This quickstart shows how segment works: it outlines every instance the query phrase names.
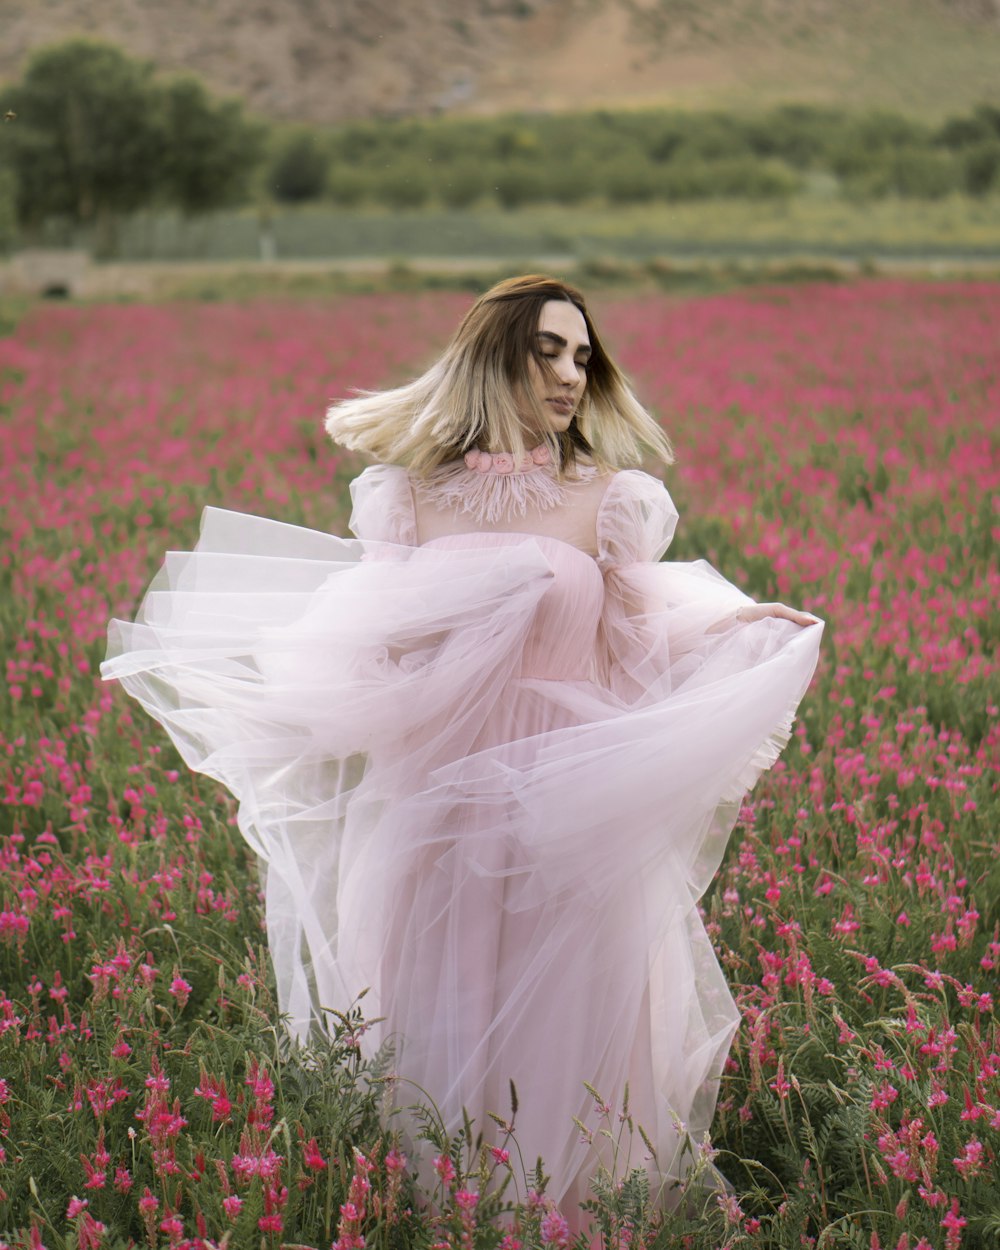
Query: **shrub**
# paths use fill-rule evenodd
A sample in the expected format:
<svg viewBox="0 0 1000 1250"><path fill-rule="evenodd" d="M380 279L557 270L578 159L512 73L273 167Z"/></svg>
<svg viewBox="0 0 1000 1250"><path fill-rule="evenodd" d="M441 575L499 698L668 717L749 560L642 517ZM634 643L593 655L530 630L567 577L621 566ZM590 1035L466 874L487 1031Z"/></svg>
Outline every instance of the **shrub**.
<svg viewBox="0 0 1000 1250"><path fill-rule="evenodd" d="M1000 140L1000 108L985 104L979 106L971 115L949 119L944 123L934 137L935 143L953 149L969 148L993 140Z"/></svg>
<svg viewBox="0 0 1000 1250"><path fill-rule="evenodd" d="M964 188L970 195L983 196L993 189L1000 187L1000 139L987 139L969 148L962 153L961 162L961 181Z"/></svg>
<svg viewBox="0 0 1000 1250"><path fill-rule="evenodd" d="M373 179L371 175L362 172L346 164L335 164L329 172L327 180L327 195L335 203L343 207L351 207L373 196Z"/></svg>
<svg viewBox="0 0 1000 1250"><path fill-rule="evenodd" d="M656 198L660 193L664 167L628 153L604 165L598 173L599 185L611 203L626 203L647 201Z"/></svg>
<svg viewBox="0 0 1000 1250"><path fill-rule="evenodd" d="M661 177L661 190L666 199L687 200L734 197L757 199L783 198L798 189L799 180L791 170L777 162L760 161L749 157L738 157L725 160L713 161L678 160L665 167Z"/></svg>
<svg viewBox="0 0 1000 1250"><path fill-rule="evenodd" d="M16 202L17 190L16 179L12 170L0 165L0 253L5 252L12 246L16 235Z"/></svg>
<svg viewBox="0 0 1000 1250"><path fill-rule="evenodd" d="M797 169L808 169L826 166L831 142L843 126L843 117L837 110L804 105L786 105L775 109L760 117L748 117L744 123L748 146L755 155L780 159Z"/></svg>
<svg viewBox="0 0 1000 1250"><path fill-rule="evenodd" d="M699 118L695 124L690 125L679 149L679 158L711 162L735 159L749 155L748 135L735 117L723 114L711 114Z"/></svg>
<svg viewBox="0 0 1000 1250"><path fill-rule="evenodd" d="M418 208L424 205L431 195L432 187L427 163L417 160L404 162L398 160L380 173L372 176L370 184L372 194L377 201L391 208L398 209Z"/></svg>
<svg viewBox="0 0 1000 1250"><path fill-rule="evenodd" d="M671 160L684 143L686 128L680 120L672 119L667 123L657 128L655 134L648 140L645 151L651 160L661 162Z"/></svg>
<svg viewBox="0 0 1000 1250"><path fill-rule="evenodd" d="M553 184L552 171L524 161L517 161L499 167L495 175L493 190L498 201L504 208L516 208L523 204L542 201L550 197Z"/></svg>
<svg viewBox="0 0 1000 1250"><path fill-rule="evenodd" d="M542 147L538 133L529 126L502 124L495 134L493 145L494 154L504 160L509 160L537 155Z"/></svg>
<svg viewBox="0 0 1000 1250"><path fill-rule="evenodd" d="M916 148L908 148L893 154L887 166L887 173L892 189L901 196L912 198L937 199L959 189L960 167L951 154Z"/></svg>
<svg viewBox="0 0 1000 1250"><path fill-rule="evenodd" d="M574 159L560 170L558 178L552 190L552 198L558 203L568 205L578 204L597 194L596 171L593 163Z"/></svg>
<svg viewBox="0 0 1000 1250"><path fill-rule="evenodd" d="M488 191L488 173L480 163L469 160L457 162L439 175L436 181L436 191L442 202L449 208L466 208Z"/></svg>
<svg viewBox="0 0 1000 1250"><path fill-rule="evenodd" d="M160 88L165 128L164 153L160 173L163 197L189 215L246 202L251 176L263 152L263 132L259 126L246 120L237 101L214 100L196 78L188 76L175 79Z"/></svg>
<svg viewBox="0 0 1000 1250"><path fill-rule="evenodd" d="M267 177L269 192L279 201L293 203L319 199L325 190L329 168L329 158L315 132L308 129L301 129L288 134L276 146Z"/></svg>

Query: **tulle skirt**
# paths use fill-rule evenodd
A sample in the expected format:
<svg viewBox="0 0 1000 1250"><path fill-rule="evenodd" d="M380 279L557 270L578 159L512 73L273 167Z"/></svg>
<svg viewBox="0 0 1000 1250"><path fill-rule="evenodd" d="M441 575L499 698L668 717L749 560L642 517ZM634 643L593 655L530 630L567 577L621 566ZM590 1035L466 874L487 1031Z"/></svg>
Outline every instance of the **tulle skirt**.
<svg viewBox="0 0 1000 1250"><path fill-rule="evenodd" d="M529 1167L542 1156L556 1202L582 1199L599 1157L573 1120L597 1128L592 1088L617 1109L628 1085L630 1109L656 1151L653 1160L636 1135L630 1161L666 1183L684 1174L683 1125L697 1138L707 1131L738 1014L698 912L746 789L777 756L814 668L821 630L774 621L716 627L721 580L704 565L650 565L630 571L629 597L645 596L641 617L607 606L589 676L560 681L524 673L522 659L543 598L563 571L562 545L520 536L501 548L416 548L344 539L240 514L208 509L196 552L169 554L133 623L113 621L103 676L116 679L165 727L189 766L222 782L239 800L239 827L265 866L268 938L283 1009L295 1034L304 1038L329 1009L344 1010L366 989L365 1016L383 1018L363 1039L370 1049L392 1042L400 1102L431 1098L453 1132L467 1110L489 1141L504 1135L487 1113L511 1119L510 1082L518 1091L515 1137Z"/></svg>

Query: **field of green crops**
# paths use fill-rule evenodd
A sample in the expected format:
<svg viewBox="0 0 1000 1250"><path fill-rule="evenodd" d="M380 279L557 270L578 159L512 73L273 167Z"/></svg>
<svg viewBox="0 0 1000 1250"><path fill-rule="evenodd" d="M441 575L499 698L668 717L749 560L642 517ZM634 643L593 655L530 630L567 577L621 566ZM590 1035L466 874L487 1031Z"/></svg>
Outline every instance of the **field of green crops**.
<svg viewBox="0 0 1000 1250"><path fill-rule="evenodd" d="M840 197L798 196L773 202L727 199L688 203L600 205L530 205L508 211L497 208L384 210L307 206L272 210L264 226L255 211L226 212L188 222L165 213L136 217L123 225L118 241L121 259L255 259L260 253L262 228L268 230L278 259L384 257L477 257L513 260L549 256L645 259L665 255L814 253L818 255L1000 255L1000 211L996 195L979 199L957 195L938 200L885 199L855 203Z"/></svg>

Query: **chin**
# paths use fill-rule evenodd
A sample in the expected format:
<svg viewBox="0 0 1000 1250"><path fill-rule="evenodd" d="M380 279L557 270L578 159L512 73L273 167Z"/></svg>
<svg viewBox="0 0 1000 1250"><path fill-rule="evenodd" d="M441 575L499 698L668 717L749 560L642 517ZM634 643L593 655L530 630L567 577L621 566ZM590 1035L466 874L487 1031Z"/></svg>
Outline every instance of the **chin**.
<svg viewBox="0 0 1000 1250"><path fill-rule="evenodd" d="M575 412L565 415L559 414L555 414L550 417L548 423L548 428L551 432L558 433L562 433L567 431L574 420Z"/></svg>

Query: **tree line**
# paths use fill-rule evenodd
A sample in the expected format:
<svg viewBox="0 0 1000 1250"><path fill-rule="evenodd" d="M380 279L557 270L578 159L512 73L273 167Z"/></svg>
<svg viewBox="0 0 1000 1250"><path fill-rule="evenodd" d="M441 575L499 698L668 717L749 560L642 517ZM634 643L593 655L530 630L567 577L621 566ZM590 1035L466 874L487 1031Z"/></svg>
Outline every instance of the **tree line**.
<svg viewBox="0 0 1000 1250"><path fill-rule="evenodd" d="M615 203L734 197L776 199L810 188L863 199L891 195L934 198L957 192L980 197L1000 190L1000 107L988 104L936 126L888 112L860 113L828 107L788 105L755 115L603 110L587 113L487 118L378 119L330 127L288 127L246 117L239 102L215 99L195 77L158 78L150 64L131 58L113 44L74 39L36 52L20 81L0 92L0 109L10 124L0 125L0 242L17 227L24 237L53 217L90 229L110 250L116 219L139 210L171 207L191 216L251 201L294 203L323 200L343 206L379 205L398 210L431 204L460 209L488 201L512 208L538 202L573 204L595 199Z"/></svg>
<svg viewBox="0 0 1000 1250"><path fill-rule="evenodd" d="M156 205L175 207L191 215L245 202L265 149L265 126L245 117L239 102L214 99L196 77L184 76L161 81L154 77L153 65L130 58L114 45L78 38L36 52L21 81L1 93L5 120L0 137L0 196L5 184L19 227L28 235L48 218L61 218L94 231L108 245L117 218Z"/></svg>
<svg viewBox="0 0 1000 1250"><path fill-rule="evenodd" d="M285 136L274 163L276 192L287 198L326 198L342 204L384 203L399 208L434 202L462 208L486 197L510 207L542 200L573 204L597 197L613 203L740 197L775 200L821 184L831 193L864 199L895 195L932 199L956 192L980 197L1000 188L1000 108L990 105L935 126L888 112L858 113L829 107L786 105L754 116L715 112L617 111L495 118L365 121L327 131L301 131Z"/></svg>

